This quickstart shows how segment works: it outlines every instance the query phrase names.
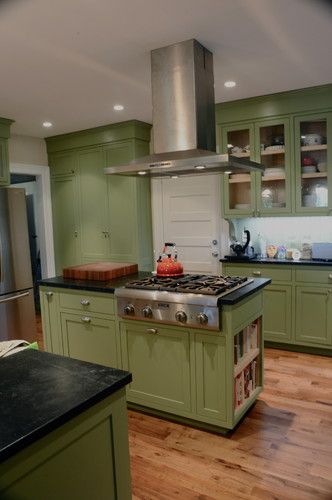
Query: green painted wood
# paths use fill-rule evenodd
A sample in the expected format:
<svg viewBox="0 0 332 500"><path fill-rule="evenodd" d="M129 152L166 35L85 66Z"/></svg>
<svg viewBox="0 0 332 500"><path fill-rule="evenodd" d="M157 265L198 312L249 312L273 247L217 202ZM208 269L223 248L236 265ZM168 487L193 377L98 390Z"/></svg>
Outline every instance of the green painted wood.
<svg viewBox="0 0 332 500"><path fill-rule="evenodd" d="M56 153L48 155L50 170L50 174L52 178L59 175L61 176L66 175L72 175L78 173L78 156L76 151L68 151L66 152Z"/></svg>
<svg viewBox="0 0 332 500"><path fill-rule="evenodd" d="M178 413L184 415L191 415L192 405L190 395L190 362L189 332L185 329L163 326L156 324L127 321L120 324L122 360L122 368L130 371L133 375L133 382L127 387L127 397L129 401L172 413ZM152 329L156 329L158 333L150 333Z"/></svg>
<svg viewBox="0 0 332 500"><path fill-rule="evenodd" d="M271 264L265 265L259 264L250 264L252 265L237 263L222 263L226 274L251 277L270 278L275 282L287 282L292 280L292 269L291 265L275 265Z"/></svg>
<svg viewBox="0 0 332 500"><path fill-rule="evenodd" d="M64 292L60 289L58 289L59 299L59 305L61 309L72 309L82 313L100 313L114 316L115 304L114 295L107 293L105 294L97 292L87 293L77 290L69 290L69 292Z"/></svg>
<svg viewBox="0 0 332 500"><path fill-rule="evenodd" d="M53 227L54 233L55 264L57 274L62 274L62 269L69 266L76 265L81 263L80 232L79 207L77 177L73 174L71 175L58 175L52 178L51 182L52 194Z"/></svg>
<svg viewBox="0 0 332 500"><path fill-rule="evenodd" d="M294 135L295 155L294 159L296 195L295 197L296 201L296 211L298 214L309 215L332 215L332 112L327 112L325 110L318 113L303 114L294 118L294 128L295 132ZM326 119L327 123L327 162L328 166L327 170L328 176L327 184L328 190L328 207L306 207L302 206L301 172L301 153L300 149L301 137L300 126L302 121L318 120L320 119ZM307 156L311 156L309 152ZM321 181L317 178L317 182Z"/></svg>
<svg viewBox="0 0 332 500"><path fill-rule="evenodd" d="M3 118L0 117L0 137L6 139L8 139L10 136L10 128L14 120Z"/></svg>
<svg viewBox="0 0 332 500"><path fill-rule="evenodd" d="M89 500L96 498L103 500L131 500L130 466L129 461L128 430L125 390L122 389L36 442L6 461L0 464L0 497L4 500L23 499L48 500L71 499Z"/></svg>
<svg viewBox="0 0 332 500"><path fill-rule="evenodd" d="M332 84L272 94L222 103L216 105L216 124L226 124L238 121L251 121L259 117L268 119L289 114L301 114L305 112L319 110L324 111L328 109L332 109Z"/></svg>
<svg viewBox="0 0 332 500"><path fill-rule="evenodd" d="M264 326L264 338L267 340L273 340L281 342L292 342L292 289L291 285L280 285L270 284L264 290Z"/></svg>
<svg viewBox="0 0 332 500"><path fill-rule="evenodd" d="M136 138L148 142L150 141L150 135L151 125L137 120L129 120L131 121L122 122L69 133L51 137L45 138L48 154L56 152L78 148L95 146L131 138L132 139Z"/></svg>
<svg viewBox="0 0 332 500"><path fill-rule="evenodd" d="M320 345L332 346L332 288L307 286L296 286L296 323L295 338L296 342L305 342L319 346Z"/></svg>
<svg viewBox="0 0 332 500"><path fill-rule="evenodd" d="M39 294L40 292L41 313L43 333L43 337L46 351L56 354L63 355L64 352L63 347L63 342L61 332L59 297L59 293L47 287L40 287Z"/></svg>
<svg viewBox="0 0 332 500"><path fill-rule="evenodd" d="M0 186L3 185L7 185L10 183L9 166L8 144L8 140L3 138L0 138Z"/></svg>
<svg viewBox="0 0 332 500"><path fill-rule="evenodd" d="M232 379L230 378L226 368L226 350L225 346L226 342L225 337L196 333L195 338L196 374L197 408L197 414L202 417L208 417L220 421L220 425L228 426L227 417L226 386L232 383Z"/></svg>
<svg viewBox="0 0 332 500"><path fill-rule="evenodd" d="M101 146L96 148L79 150L77 154L79 173L78 179L79 195L80 229L80 235L81 257L82 262L93 262L107 260L109 256L109 233L108 212L107 184L103 170L104 164L104 155Z"/></svg>
<svg viewBox="0 0 332 500"><path fill-rule="evenodd" d="M115 331L115 321L107 317L103 318L95 314L87 313L76 314L74 313L61 312L61 325L63 341L64 355L77 359L112 367L118 367Z"/></svg>
<svg viewBox="0 0 332 500"><path fill-rule="evenodd" d="M327 356L332 356L332 349L323 348L319 347L314 347L306 343L301 343L291 344L279 342L269 341L265 341L265 347L286 350L294 352L301 352L311 354Z"/></svg>
<svg viewBox="0 0 332 500"><path fill-rule="evenodd" d="M260 163L264 163L266 157L261 156L260 146L261 142L260 136L260 132L263 127L271 127L281 125L283 126L283 132L285 143L284 165L285 169L285 197L286 207L277 207L267 208L262 205L262 199L261 195L262 189L272 186L272 190L278 192L278 181L272 181L272 184L269 182L262 181L262 176L259 172L255 174L256 184L256 212L258 216L264 215L268 216L286 214L291 214L292 210L292 200L291 196L292 178L293 178L291 164L291 146L290 121L288 117L283 117L281 118L256 122L255 123L255 160Z"/></svg>

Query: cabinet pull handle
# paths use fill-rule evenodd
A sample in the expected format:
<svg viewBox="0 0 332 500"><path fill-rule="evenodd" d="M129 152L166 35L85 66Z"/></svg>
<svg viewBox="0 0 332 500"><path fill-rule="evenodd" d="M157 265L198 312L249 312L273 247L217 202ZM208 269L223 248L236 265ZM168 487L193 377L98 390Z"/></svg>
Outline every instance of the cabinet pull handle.
<svg viewBox="0 0 332 500"><path fill-rule="evenodd" d="M51 291L49 291L45 293L46 296L48 300L53 296L53 292Z"/></svg>
<svg viewBox="0 0 332 500"><path fill-rule="evenodd" d="M253 275L256 276L261 276L261 271L253 271Z"/></svg>
<svg viewBox="0 0 332 500"><path fill-rule="evenodd" d="M155 328L148 328L147 330L146 328L146 333L155 335L158 334L158 330Z"/></svg>
<svg viewBox="0 0 332 500"><path fill-rule="evenodd" d="M81 316L81 321L85 323L89 323L91 322L91 318L87 316L83 316L82 318Z"/></svg>
<svg viewBox="0 0 332 500"><path fill-rule="evenodd" d="M332 274L331 272L328 276L328 279L332 280Z"/></svg>
<svg viewBox="0 0 332 500"><path fill-rule="evenodd" d="M80 302L82 306L86 306L90 305L90 301L87 299L81 299Z"/></svg>

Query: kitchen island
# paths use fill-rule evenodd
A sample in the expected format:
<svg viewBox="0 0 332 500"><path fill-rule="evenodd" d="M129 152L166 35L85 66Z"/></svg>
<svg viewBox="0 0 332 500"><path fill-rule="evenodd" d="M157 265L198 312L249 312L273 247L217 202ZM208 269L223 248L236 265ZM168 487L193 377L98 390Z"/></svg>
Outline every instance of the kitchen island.
<svg viewBox="0 0 332 500"><path fill-rule="evenodd" d="M1 396L0 419L0 499L21 499L34 500L74 498L86 499L97 498L101 500L120 498L129 500L131 496L125 387L131 380L131 373L33 350L26 350L0 360L0 392Z"/></svg>
<svg viewBox="0 0 332 500"><path fill-rule="evenodd" d="M257 398L263 387L263 288L272 281L264 278L253 280L245 286L218 299L218 327L207 329L178 322L173 324L152 320L139 320L117 314L117 302L113 292L125 282L146 277L145 273L131 276L105 283L75 283L59 278L43 280L40 287L43 325L47 350L128 370L133 373L133 382L127 387L127 402L133 408L220 432L234 428Z"/></svg>

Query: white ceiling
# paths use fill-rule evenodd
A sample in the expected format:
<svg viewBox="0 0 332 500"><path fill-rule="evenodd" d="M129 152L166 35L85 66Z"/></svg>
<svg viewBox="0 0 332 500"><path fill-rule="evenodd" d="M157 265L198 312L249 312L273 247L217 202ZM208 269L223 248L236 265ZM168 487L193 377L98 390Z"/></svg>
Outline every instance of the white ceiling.
<svg viewBox="0 0 332 500"><path fill-rule="evenodd" d="M216 102L225 101L332 82L332 41L331 30L332 12L327 2L316 0L12 0L5 2L1 0L0 5L0 116L15 119L12 132L40 137L68 132L134 118L151 122L150 50L190 38L196 38L214 53ZM239 85L233 89L224 89L224 80L235 80ZM47 131L40 125L45 119L54 122L53 128ZM112 106L119 102L126 107L123 112L115 112Z"/></svg>

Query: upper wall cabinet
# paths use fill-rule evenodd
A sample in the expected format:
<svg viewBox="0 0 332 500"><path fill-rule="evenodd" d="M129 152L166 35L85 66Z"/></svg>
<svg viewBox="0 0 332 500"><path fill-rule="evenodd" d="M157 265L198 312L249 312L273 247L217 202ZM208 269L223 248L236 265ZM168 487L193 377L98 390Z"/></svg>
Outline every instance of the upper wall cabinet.
<svg viewBox="0 0 332 500"><path fill-rule="evenodd" d="M10 183L9 166L8 144L8 140L10 136L10 125L14 122L8 119L0 118L0 186L6 185Z"/></svg>
<svg viewBox="0 0 332 500"><path fill-rule="evenodd" d="M139 263L139 270L152 270L151 210L150 205L150 179L130 178L113 175L105 175L104 167L126 163L137 157L148 153L149 147L150 127L146 124L138 122L127 122L107 127L47 139L51 171L56 267L57 273L61 274L63 267L71 265L106 260Z"/></svg>
<svg viewBox="0 0 332 500"><path fill-rule="evenodd" d="M320 87L225 103L217 106L218 137L221 151L241 157L247 157L266 166L264 174L241 172L223 176L223 215L228 218L254 216L293 215L332 215L332 84Z"/></svg>

